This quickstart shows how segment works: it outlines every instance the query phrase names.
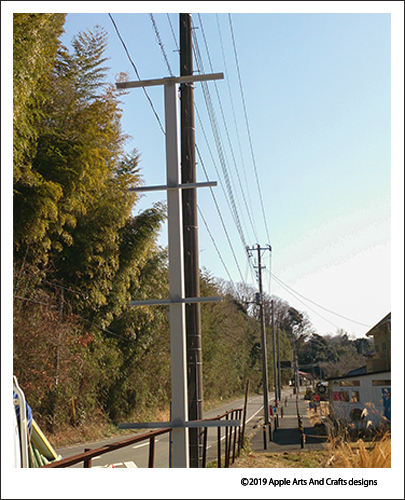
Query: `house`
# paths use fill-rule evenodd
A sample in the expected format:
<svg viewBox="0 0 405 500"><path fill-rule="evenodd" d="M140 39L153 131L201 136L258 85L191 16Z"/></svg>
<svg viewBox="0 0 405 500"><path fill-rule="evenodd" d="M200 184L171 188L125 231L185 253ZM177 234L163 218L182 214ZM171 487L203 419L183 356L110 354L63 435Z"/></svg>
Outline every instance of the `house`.
<svg viewBox="0 0 405 500"><path fill-rule="evenodd" d="M373 337L374 343L374 355L366 361L366 368L367 372L374 372L384 370L391 370L391 312L378 323L370 330L366 334L367 337Z"/></svg>
<svg viewBox="0 0 405 500"><path fill-rule="evenodd" d="M390 424L391 420L391 312L365 334L374 338L375 353L366 360L366 365L339 377L328 378L329 388L329 400L339 420L348 423L353 423L359 428L371 423L376 426L382 423Z"/></svg>

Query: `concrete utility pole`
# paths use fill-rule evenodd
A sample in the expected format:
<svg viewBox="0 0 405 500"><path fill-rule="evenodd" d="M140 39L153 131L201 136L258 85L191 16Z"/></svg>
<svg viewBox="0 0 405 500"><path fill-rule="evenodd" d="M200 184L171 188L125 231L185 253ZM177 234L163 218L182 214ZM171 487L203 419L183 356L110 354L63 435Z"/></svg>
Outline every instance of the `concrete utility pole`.
<svg viewBox="0 0 405 500"><path fill-rule="evenodd" d="M190 420L199 420L203 418L202 356L201 339L201 316L199 303L187 303L186 308L187 367L188 377L188 388L189 416ZM199 276L197 200L196 189L185 189L182 193L184 256L185 297L200 297ZM183 184L196 183L195 152L194 86L192 81L180 85L181 98L180 114L181 118L181 179ZM180 13L180 76L193 75L192 15L187 13ZM190 467L197 468L202 466L202 450L203 446L201 429L193 428L190 432Z"/></svg>
<svg viewBox="0 0 405 500"><path fill-rule="evenodd" d="M265 426L267 429L270 423L269 412L268 378L267 359L267 347L265 326L265 322L263 298L262 273L263 266L261 264L261 250L271 250L270 245L269 247L262 249L258 243L255 248L247 249L250 251L257 250L258 270L258 275L260 299L260 316L261 330L262 350L263 390ZM265 449L267 449L267 444L265 441Z"/></svg>

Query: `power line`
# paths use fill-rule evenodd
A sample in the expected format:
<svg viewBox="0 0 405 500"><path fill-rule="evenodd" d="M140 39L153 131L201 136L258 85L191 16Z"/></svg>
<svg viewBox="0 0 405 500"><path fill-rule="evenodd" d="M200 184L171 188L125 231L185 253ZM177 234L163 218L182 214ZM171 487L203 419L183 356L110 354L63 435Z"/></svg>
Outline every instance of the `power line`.
<svg viewBox="0 0 405 500"><path fill-rule="evenodd" d="M230 208L243 245L245 250L247 247L246 239L244 235L234 197L230 183L222 148L220 136L211 100L206 82L202 82L205 84L205 90L203 89L209 113L211 125L219 154L227 187L230 194L231 204ZM153 14L149 14L151 19L155 33L156 40L161 49L162 54L171 76L173 75L166 53L164 49L164 45L160 36ZM115 22L111 14L108 14L115 29L116 33L122 44L128 58L136 73L138 80L142 80L134 62ZM149 102L162 131L165 134L161 121L145 88L142 88ZM169 15L166 16L168 20L174 41L177 48L178 45ZM225 225L220 211L218 205L215 200L217 210L220 216L224 229ZM226 230L224 231L231 246L231 249L234 254L233 248ZM241 278L243 279L235 254L234 255Z"/></svg>
<svg viewBox="0 0 405 500"><path fill-rule="evenodd" d="M169 14L168 13L166 14L170 28L172 35L173 38L175 43L176 49L178 51L180 50L179 47L174 31Z"/></svg>
<svg viewBox="0 0 405 500"><path fill-rule="evenodd" d="M156 40L160 47L162 52L163 57L166 63L170 76L174 76L169 63L164 47L164 45L161 39L157 26L155 19L152 13L149 14L149 15L151 19L155 33Z"/></svg>
<svg viewBox="0 0 405 500"><path fill-rule="evenodd" d="M246 191L250 209L250 211L253 211L250 195L250 192L248 187L249 185L247 178L246 169L241 144L239 132L238 122L236 118L235 108L233 98L229 77L225 78L227 85L229 95L230 99L233 117L237 140L243 171ZM218 14L216 14L218 31L221 47L222 55L224 66L224 71L225 75L228 75L227 67L221 29ZM259 240L256 227L253 220L253 231L257 242Z"/></svg>
<svg viewBox="0 0 405 500"><path fill-rule="evenodd" d="M220 218L228 243L229 244L237 266L240 275L243 281L242 274L231 242L223 220L223 218L213 190L210 187L210 191L214 201L215 206ZM201 216L206 226L208 233L219 256L232 283L234 283L224 262L221 254L212 236L207 222L202 213L200 208L198 207ZM204 163L196 143L196 151L207 179L208 182L209 178ZM210 152L208 141L205 132L198 110L196 103L195 106L195 110ZM169 23L174 41L177 48L179 47L177 41L168 13L167 18ZM163 48L162 51L170 72L173 77L171 68ZM152 13L151 18L154 24L155 33L158 33L156 24L154 21ZM163 45L160 36L156 38L162 49ZM219 173L218 176L220 180ZM221 186L223 187L221 181ZM214 159L213 162L215 164Z"/></svg>
<svg viewBox="0 0 405 500"><path fill-rule="evenodd" d="M235 168L236 173L240 190L244 203L247 214L256 240L259 239L255 230L255 225L250 211L246 199L245 192L247 189L247 185L243 188L239 172L238 164L236 160L234 151L227 124L218 86L216 81L213 81L219 105L226 135ZM214 72L209 49L204 29L202 20L200 14L198 14L198 18L200 23L201 31L203 38L207 54L211 72ZM229 87L229 81L228 83L228 89Z"/></svg>
<svg viewBox="0 0 405 500"><path fill-rule="evenodd" d="M223 174L231 206L231 213L233 218L245 251L248 245L247 244L243 229L241 223L239 213L236 204L235 199L231 185L221 138L212 102L207 83L202 81L202 88L208 112L209 119L214 138L214 140L218 153ZM203 65L201 55L198 46L198 41L195 37L195 42L194 46L195 50L195 57L198 69L200 73L204 73Z"/></svg>
<svg viewBox="0 0 405 500"><path fill-rule="evenodd" d="M132 59L125 43L115 22L111 14L109 12L108 15L113 25L117 35L122 44L125 51L128 59L134 69L139 81L142 81L136 66ZM144 93L147 99L158 122L160 128L165 136L165 131L160 119L155 109L152 101L148 93L144 87L142 87Z"/></svg>
<svg viewBox="0 0 405 500"><path fill-rule="evenodd" d="M305 305L305 306L324 320L326 321L338 329L340 327L339 326L329 320L310 307L297 297L292 289L290 289L280 282L278 280L274 275L271 276L282 286L297 300L301 303Z"/></svg>
<svg viewBox="0 0 405 500"><path fill-rule="evenodd" d="M232 15L228 14L229 23L231 32L233 45L236 64L238 77L239 85L242 101L245 120L247 128L250 147L257 187L259 195L263 216L266 230L266 234L268 239L268 244L270 244L270 238L267 223L264 207L263 199L260 187L259 177L258 176L257 167L254 155L252 141L248 119L244 94L242 84L238 59L235 39L232 22L231 16Z"/></svg>
<svg viewBox="0 0 405 500"><path fill-rule="evenodd" d="M205 225L207 231L210 237L214 247L217 252L220 259L228 276L229 279L233 286L234 290L236 290L236 288L231 276L219 249L217 246L210 230L207 222L199 206L197 206L198 211Z"/></svg>
<svg viewBox="0 0 405 500"><path fill-rule="evenodd" d="M364 326L369 328L372 326L357 321L344 316L324 307L310 299L307 298L284 283L277 277L272 273L269 270L269 272L274 279L282 286L287 289L293 292L301 297L305 300L328 312L348 321L355 323L359 325Z"/></svg>
<svg viewBox="0 0 405 500"><path fill-rule="evenodd" d="M210 186L210 191L217 211L219 215L224 232L231 250L233 256L242 281L243 281L243 278L235 252L227 230L224 222L223 217L216 198L213 190ZM196 145L197 154L200 160L203 169L207 179L207 181L209 180L207 172L203 161L198 148Z"/></svg>

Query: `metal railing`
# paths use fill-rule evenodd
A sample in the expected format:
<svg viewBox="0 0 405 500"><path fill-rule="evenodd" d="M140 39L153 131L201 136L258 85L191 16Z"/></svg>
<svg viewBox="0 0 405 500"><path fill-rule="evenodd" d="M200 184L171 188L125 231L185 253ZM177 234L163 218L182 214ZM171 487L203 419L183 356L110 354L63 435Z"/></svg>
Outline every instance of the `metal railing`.
<svg viewBox="0 0 405 500"><path fill-rule="evenodd" d="M92 458L123 448L127 446L147 440L149 440L149 453L148 468L154 468L155 446L155 438L163 434L170 432L172 428L166 428L153 431L126 439L117 443L113 443L94 449L87 449L82 453L42 466L41 468L64 468L72 466L82 462L84 468L92 468Z"/></svg>
<svg viewBox="0 0 405 500"><path fill-rule="evenodd" d="M165 428L134 436L121 441L93 449L86 448L84 452L73 456L52 462L41 467L42 468L67 468L82 462L84 468L91 468L93 458L103 455L134 444L149 440L149 449L148 468L153 468L155 459L155 437L171 432L172 428ZM241 425L225 427L225 454L224 467L227 468L230 464L234 462L240 451L243 446L244 426L244 421ZM235 409L213 418L201 421L203 432L203 461L202 466L206 468L207 457L208 428L203 425L204 421L214 421L223 419L228 420L241 419L242 413L242 409ZM221 428L219 425L217 431L217 447L218 467L221 467L222 448L221 444L223 438Z"/></svg>
<svg viewBox="0 0 405 500"><path fill-rule="evenodd" d="M225 438L224 451L224 467L229 468L230 464L235 462L235 460L243 447L243 443L245 426L245 417L241 425L225 427L225 436L222 436L222 426L217 426L217 466L218 468L222 467L222 439ZM233 409L217 417L207 420L212 421L224 419L227 420L241 420L243 409ZM205 426L203 433L203 467L206 468L207 454L207 438L208 428Z"/></svg>

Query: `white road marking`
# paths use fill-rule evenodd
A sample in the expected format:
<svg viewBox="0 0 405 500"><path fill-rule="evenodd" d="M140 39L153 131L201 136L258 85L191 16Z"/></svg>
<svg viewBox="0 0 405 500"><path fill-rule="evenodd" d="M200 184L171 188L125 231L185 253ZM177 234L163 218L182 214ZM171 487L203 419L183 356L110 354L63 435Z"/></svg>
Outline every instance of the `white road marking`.
<svg viewBox="0 0 405 500"><path fill-rule="evenodd" d="M138 445L135 445L131 448L135 449L147 446L149 446L149 440L148 442Z"/></svg>
<svg viewBox="0 0 405 500"><path fill-rule="evenodd" d="M251 416L246 422L246 423L250 422L250 420L254 418L264 407L265 406L261 406L258 411Z"/></svg>
<svg viewBox="0 0 405 500"><path fill-rule="evenodd" d="M138 468L134 461L127 461L129 462L124 462L124 465L128 468Z"/></svg>

